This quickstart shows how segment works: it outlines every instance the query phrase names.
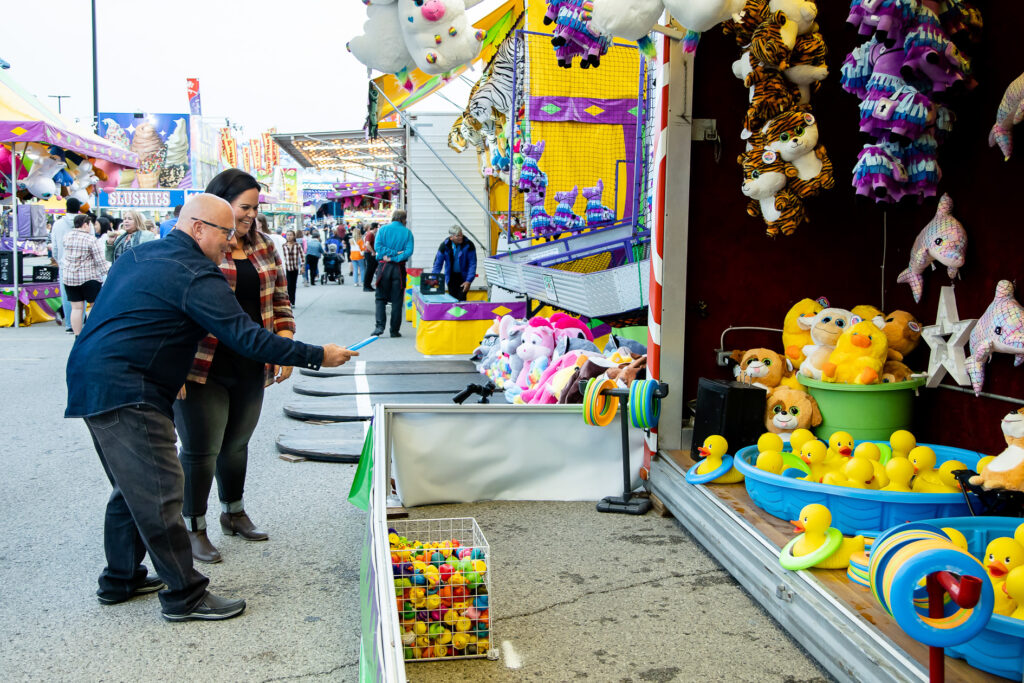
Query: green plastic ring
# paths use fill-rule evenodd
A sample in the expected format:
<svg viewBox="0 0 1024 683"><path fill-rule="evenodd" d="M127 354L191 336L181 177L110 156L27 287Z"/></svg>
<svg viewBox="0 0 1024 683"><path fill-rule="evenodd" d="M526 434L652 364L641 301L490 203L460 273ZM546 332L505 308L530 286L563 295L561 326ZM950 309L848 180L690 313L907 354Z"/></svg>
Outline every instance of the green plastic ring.
<svg viewBox="0 0 1024 683"><path fill-rule="evenodd" d="M837 529L831 526L826 532L826 539L822 546L808 554L798 557L792 554L793 547L804 534L800 534L791 540L780 552L779 563L784 569L796 571L810 568L827 559L839 549L843 540L843 534Z"/></svg>

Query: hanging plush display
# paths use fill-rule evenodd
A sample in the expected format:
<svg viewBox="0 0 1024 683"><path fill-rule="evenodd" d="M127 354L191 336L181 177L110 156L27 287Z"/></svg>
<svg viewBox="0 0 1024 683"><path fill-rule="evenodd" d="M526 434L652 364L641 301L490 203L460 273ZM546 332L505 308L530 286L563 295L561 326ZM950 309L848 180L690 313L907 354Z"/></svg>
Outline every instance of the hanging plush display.
<svg viewBox="0 0 1024 683"><path fill-rule="evenodd" d="M955 95L976 86L969 60L960 49L964 44L976 41L981 24L980 12L961 0L854 0L848 19L868 41L852 50L842 65L841 85L844 89L860 98L860 130L876 139L863 147L853 171L853 184L858 194L874 198L878 202L897 202L908 196L922 200L936 195L941 173L938 162L939 145L951 131L954 116L947 105Z"/></svg>
<svg viewBox="0 0 1024 683"><path fill-rule="evenodd" d="M997 110L996 121L989 135L989 147L998 146L1007 162L1012 154L1012 127L1024 120L1024 74L1020 74L1007 88Z"/></svg>
<svg viewBox="0 0 1024 683"><path fill-rule="evenodd" d="M970 337L970 346L971 356L967 359L966 368L976 395L980 393L985 379L985 367L994 352L1007 353L1015 355L1014 366L1020 366L1024 361L1024 309L1014 296L1014 284L1006 279L998 282L994 299L975 326Z"/></svg>
<svg viewBox="0 0 1024 683"><path fill-rule="evenodd" d="M916 238L912 248L909 266L897 277L897 282L910 285L916 303L920 302L923 291L923 274L929 265L934 269L936 262L947 267L947 274L951 280L957 277L958 271L964 264L967 244L967 235L963 226L952 214L953 202L948 194L944 194L941 199L935 216L921 231Z"/></svg>
<svg viewBox="0 0 1024 683"><path fill-rule="evenodd" d="M828 72L826 64L827 46L818 29L816 4L807 0L746 0L741 9L723 24L723 32L746 50L733 65L733 74L742 80L748 91L748 107L740 137L747 141L747 150L738 160L743 169L743 194L748 197L747 214L765 220L768 236L789 235L808 218L802 201L834 186L833 167L824 147L818 144L818 124L812 112L811 99Z"/></svg>
<svg viewBox="0 0 1024 683"><path fill-rule="evenodd" d="M348 43L347 48L358 60L369 68L386 73L396 74L404 86L411 89L412 85L408 75L414 67L430 75L443 74L473 61L479 53L486 32L472 28L465 12L482 0L371 0L364 0L367 5L367 20L364 24L364 33Z"/></svg>

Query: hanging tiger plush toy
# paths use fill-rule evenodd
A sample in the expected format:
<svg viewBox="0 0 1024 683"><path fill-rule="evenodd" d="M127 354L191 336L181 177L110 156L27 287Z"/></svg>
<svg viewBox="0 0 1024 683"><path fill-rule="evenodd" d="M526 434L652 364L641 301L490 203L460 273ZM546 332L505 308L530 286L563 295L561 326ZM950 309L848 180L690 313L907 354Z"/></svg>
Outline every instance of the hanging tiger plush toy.
<svg viewBox="0 0 1024 683"><path fill-rule="evenodd" d="M767 225L767 235L774 237L780 234L791 235L807 218L802 200L793 192L786 188L787 180L796 172L793 166L784 162L779 154L773 150L762 148L760 138L754 137L752 148L738 156L738 161L743 169L743 179L742 193L748 197L747 212L750 216L763 219Z"/></svg>
<svg viewBox="0 0 1024 683"><path fill-rule="evenodd" d="M800 92L799 102L803 104L809 104L811 94L820 87L820 82L828 76L826 61L828 50L822 35L818 32L813 32L798 37L789 58L789 66L785 70L785 77L797 86Z"/></svg>
<svg viewBox="0 0 1024 683"><path fill-rule="evenodd" d="M816 121L812 114L800 111L789 111L773 118L762 128L758 137L765 150L776 152L785 163L796 170L790 174L788 188L802 198L816 196L824 190L834 187L833 165L826 152L824 146L818 144L819 136Z"/></svg>
<svg viewBox="0 0 1024 683"><path fill-rule="evenodd" d="M724 36L734 38L738 46L743 47L750 44L753 33L757 28L767 17L769 11L768 6L768 0L746 0L743 9L731 19L722 23Z"/></svg>
<svg viewBox="0 0 1024 683"><path fill-rule="evenodd" d="M757 27L751 38L750 51L756 59L766 66L784 70L790 66L791 53L796 44L798 27L797 22L788 20L784 12L777 11L769 14L766 20Z"/></svg>
<svg viewBox="0 0 1024 683"><path fill-rule="evenodd" d="M779 71L762 66L747 50L733 66L734 74L743 79L745 85L749 90L749 105L744 122L744 130L741 136L744 140L765 125L773 117L793 108L799 95L798 91L785 79Z"/></svg>

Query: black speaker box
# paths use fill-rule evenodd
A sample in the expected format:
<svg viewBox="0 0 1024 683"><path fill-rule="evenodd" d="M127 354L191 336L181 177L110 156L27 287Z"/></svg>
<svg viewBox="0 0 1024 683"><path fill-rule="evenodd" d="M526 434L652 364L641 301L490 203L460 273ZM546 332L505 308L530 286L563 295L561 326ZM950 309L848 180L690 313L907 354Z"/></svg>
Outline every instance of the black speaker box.
<svg viewBox="0 0 1024 683"><path fill-rule="evenodd" d="M32 278L33 282L57 282L59 278L59 268L56 266L32 266Z"/></svg>
<svg viewBox="0 0 1024 683"><path fill-rule="evenodd" d="M7 250L5 251L0 251L0 284L6 285L10 285L14 283L14 256L12 251ZM25 273L20 268L24 263L24 255L21 254L18 263L20 272L18 274L18 284L25 282Z"/></svg>
<svg viewBox="0 0 1024 683"><path fill-rule="evenodd" d="M764 424L767 394L764 389L737 382L699 378L691 454L694 459L701 458L697 450L708 436L716 434L723 436L728 442L728 452L733 455L743 447L756 444L757 440L766 430Z"/></svg>

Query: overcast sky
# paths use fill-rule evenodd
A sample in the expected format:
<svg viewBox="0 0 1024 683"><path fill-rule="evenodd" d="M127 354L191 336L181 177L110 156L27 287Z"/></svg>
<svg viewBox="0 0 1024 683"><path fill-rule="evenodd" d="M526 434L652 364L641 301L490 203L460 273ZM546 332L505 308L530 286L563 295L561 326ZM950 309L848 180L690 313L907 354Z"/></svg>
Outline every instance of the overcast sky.
<svg viewBox="0 0 1024 683"><path fill-rule="evenodd" d="M100 112L187 113L186 77L199 77L204 116L223 116L242 124L250 135L274 125L281 132L311 132L362 128L365 117L366 69L345 50L346 41L361 32L366 7L358 0L176 0L165 2L118 0L96 0ZM89 0L25 0L4 4L0 57L11 64L10 74L31 92L56 107L49 95L69 95L62 102L63 113L90 123L92 116L91 14ZM421 111L455 111L455 107L435 96L419 107ZM465 102L467 90L454 83L443 91L456 102ZM476 18L500 5L498 0L487 0L470 14Z"/></svg>

